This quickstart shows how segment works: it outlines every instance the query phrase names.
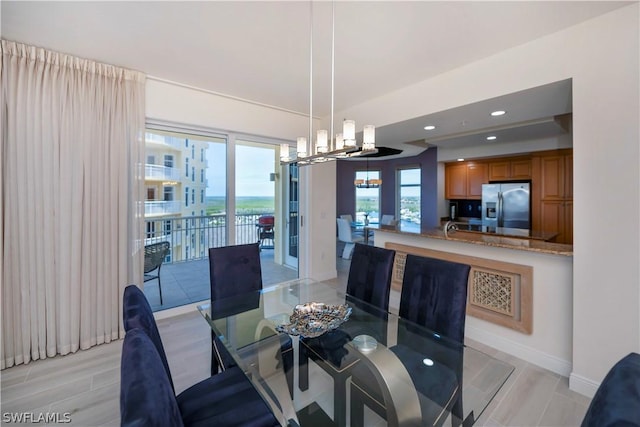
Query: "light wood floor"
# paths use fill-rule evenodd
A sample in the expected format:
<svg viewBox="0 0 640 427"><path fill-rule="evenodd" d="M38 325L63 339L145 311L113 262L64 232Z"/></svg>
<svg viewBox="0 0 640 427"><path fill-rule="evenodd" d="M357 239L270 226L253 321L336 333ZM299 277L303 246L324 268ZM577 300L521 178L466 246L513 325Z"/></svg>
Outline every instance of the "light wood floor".
<svg viewBox="0 0 640 427"><path fill-rule="evenodd" d="M122 341L116 341L68 356L52 358L10 368L0 372L1 395L0 400L4 422L4 414L29 412L35 414L51 412L70 413L72 426L104 426L119 425L119 407L120 359ZM476 425L483 426L579 426L590 400L568 389L568 379L476 342L469 341L469 345L511 363L516 369ZM159 320L158 324L167 354L177 393L207 377L209 370L211 345L208 325L196 311L175 317ZM343 276L335 285L342 287L345 281ZM399 300L398 295L393 295L392 306Z"/></svg>

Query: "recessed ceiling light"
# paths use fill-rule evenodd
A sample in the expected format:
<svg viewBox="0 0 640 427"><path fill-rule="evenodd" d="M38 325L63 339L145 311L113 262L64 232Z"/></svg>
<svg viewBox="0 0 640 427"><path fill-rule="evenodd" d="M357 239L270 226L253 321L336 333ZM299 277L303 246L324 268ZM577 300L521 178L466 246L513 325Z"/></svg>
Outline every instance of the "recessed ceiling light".
<svg viewBox="0 0 640 427"><path fill-rule="evenodd" d="M456 160L460 162L464 161L464 158L459 158Z"/></svg>
<svg viewBox="0 0 640 427"><path fill-rule="evenodd" d="M497 137L493 135L491 136L489 136L485 139L490 140L495 140Z"/></svg>
<svg viewBox="0 0 640 427"><path fill-rule="evenodd" d="M433 125L428 125L423 128L426 130L434 130L435 128L435 126Z"/></svg>
<svg viewBox="0 0 640 427"><path fill-rule="evenodd" d="M500 116L506 114L506 111L500 110L496 111L493 111L491 114L491 116Z"/></svg>

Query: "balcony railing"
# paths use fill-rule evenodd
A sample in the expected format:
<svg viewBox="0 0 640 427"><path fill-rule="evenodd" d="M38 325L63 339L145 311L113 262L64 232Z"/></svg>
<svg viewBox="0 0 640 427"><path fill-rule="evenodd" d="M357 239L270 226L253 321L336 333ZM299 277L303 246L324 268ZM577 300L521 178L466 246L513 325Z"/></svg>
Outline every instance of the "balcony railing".
<svg viewBox="0 0 640 427"><path fill-rule="evenodd" d="M150 216L165 215L176 214L180 212L181 206L181 201L145 201L145 216Z"/></svg>
<svg viewBox="0 0 640 427"><path fill-rule="evenodd" d="M167 180L174 181L180 181L181 177L180 175L180 171L176 168L167 167L162 165L146 164L145 167L145 179Z"/></svg>
<svg viewBox="0 0 640 427"><path fill-rule="evenodd" d="M145 218L146 228L145 245L158 242L165 241L170 242L171 252L165 261L168 263L204 259L208 257L208 249L212 247L219 247L227 245L227 215L212 215L208 216L172 217L159 219ZM258 218L263 215L272 215L272 213L262 213L258 214L245 214L235 215L233 219L235 226L236 244L254 243L258 241Z"/></svg>

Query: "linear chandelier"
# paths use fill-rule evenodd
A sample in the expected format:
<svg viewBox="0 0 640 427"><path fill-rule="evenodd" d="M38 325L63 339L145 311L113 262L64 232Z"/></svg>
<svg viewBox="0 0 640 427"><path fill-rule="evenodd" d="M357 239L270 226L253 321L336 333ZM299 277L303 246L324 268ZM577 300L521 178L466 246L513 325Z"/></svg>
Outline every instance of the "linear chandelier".
<svg viewBox="0 0 640 427"><path fill-rule="evenodd" d="M343 132L336 135L334 140L334 96L335 90L334 86L335 74L335 3L332 1L332 31L331 54L331 98L330 131L323 129L317 131L315 146L313 142L313 19L313 1L310 1L310 48L309 129L309 137L298 137L296 143L296 157L290 158L289 154L289 144L281 144L280 148L281 164L296 163L300 166L316 164L338 159L378 153L375 147L375 126L367 125L363 127L363 142L361 148L357 145L355 133L355 121L346 119L343 122Z"/></svg>

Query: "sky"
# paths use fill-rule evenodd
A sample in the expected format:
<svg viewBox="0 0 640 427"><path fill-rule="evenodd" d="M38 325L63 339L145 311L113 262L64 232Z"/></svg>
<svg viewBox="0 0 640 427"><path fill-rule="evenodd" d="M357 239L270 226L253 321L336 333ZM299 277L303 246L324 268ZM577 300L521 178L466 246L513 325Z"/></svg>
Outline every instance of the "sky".
<svg viewBox="0 0 640 427"><path fill-rule="evenodd" d="M270 173L274 173L274 153L275 145L271 148L261 148L237 144L236 149L236 197L260 196L265 197L275 197L275 185L270 180ZM215 143L211 142L207 151L208 166L207 171L208 186L206 192L206 196L226 196L226 145L222 143Z"/></svg>

